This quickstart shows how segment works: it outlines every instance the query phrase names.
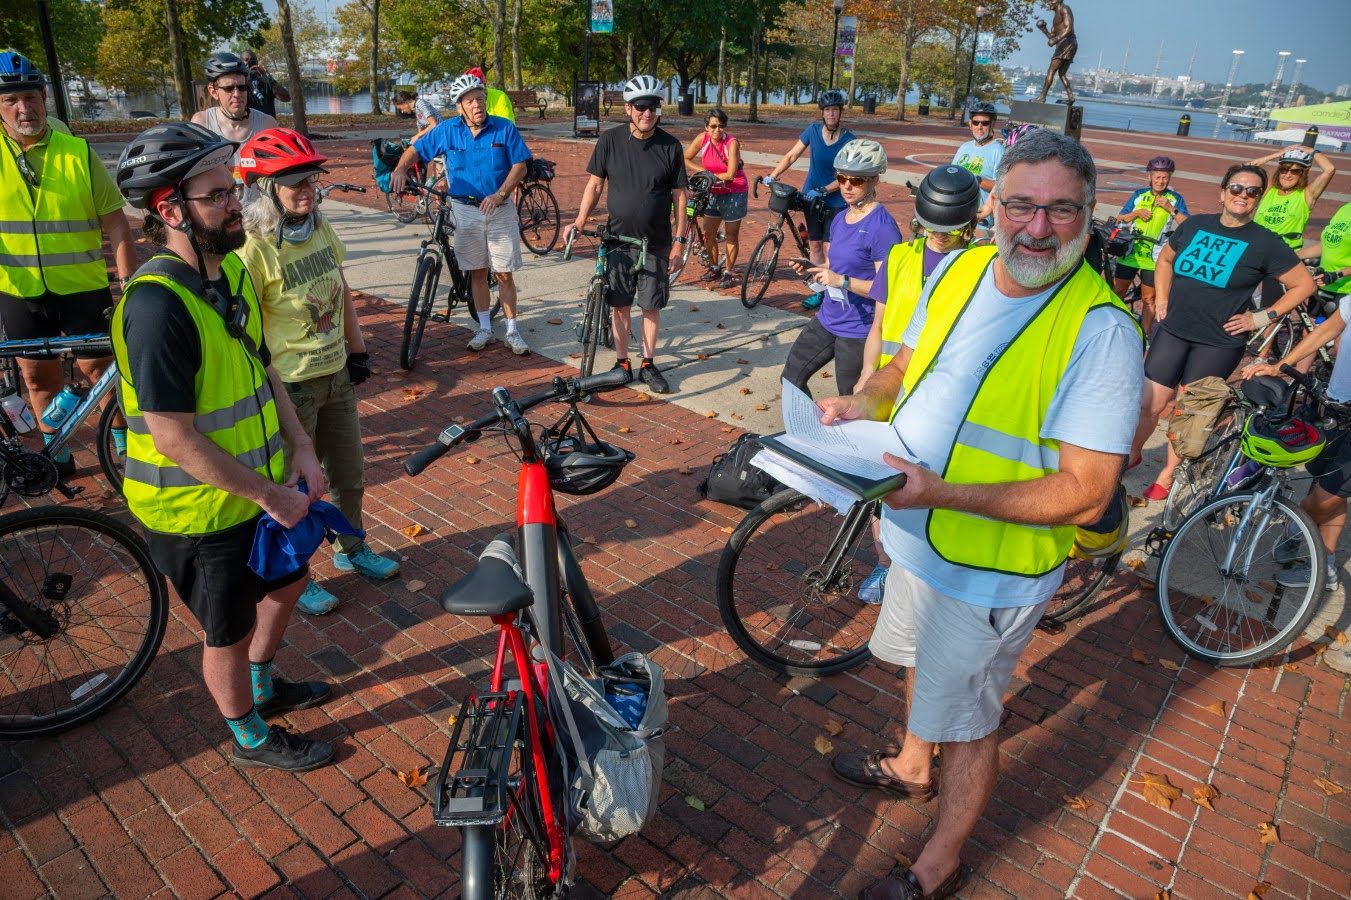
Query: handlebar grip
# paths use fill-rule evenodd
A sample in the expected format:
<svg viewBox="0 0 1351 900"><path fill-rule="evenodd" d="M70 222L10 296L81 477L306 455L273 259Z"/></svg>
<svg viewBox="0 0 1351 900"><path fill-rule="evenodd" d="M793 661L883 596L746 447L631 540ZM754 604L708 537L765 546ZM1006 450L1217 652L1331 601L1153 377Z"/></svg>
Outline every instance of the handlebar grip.
<svg viewBox="0 0 1351 900"><path fill-rule="evenodd" d="M345 191L354 192L365 194L367 192L367 188L360 186L349 184L344 184L340 187Z"/></svg>
<svg viewBox="0 0 1351 900"><path fill-rule="evenodd" d="M449 433L449 429L439 435L437 440L405 460L403 467L406 473L411 476L418 476L428 467L447 452L453 444L453 438Z"/></svg>
<svg viewBox="0 0 1351 900"><path fill-rule="evenodd" d="M588 394L594 391L602 391L619 387L629 383L630 376L624 369L614 369L599 374L577 379L576 386L579 393Z"/></svg>
<svg viewBox="0 0 1351 900"><path fill-rule="evenodd" d="M1280 365L1280 371L1298 383L1306 388L1310 388L1310 381L1306 374L1301 372L1287 364Z"/></svg>

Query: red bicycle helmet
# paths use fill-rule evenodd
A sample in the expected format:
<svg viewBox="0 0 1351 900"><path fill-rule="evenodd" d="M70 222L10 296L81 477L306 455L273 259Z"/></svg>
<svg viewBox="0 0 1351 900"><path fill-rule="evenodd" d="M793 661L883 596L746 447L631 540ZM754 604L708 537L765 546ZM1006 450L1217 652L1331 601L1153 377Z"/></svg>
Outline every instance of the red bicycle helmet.
<svg viewBox="0 0 1351 900"><path fill-rule="evenodd" d="M1167 156L1160 155L1153 158L1147 163L1146 171L1162 171L1170 173L1175 172L1176 167L1173 159Z"/></svg>
<svg viewBox="0 0 1351 900"><path fill-rule="evenodd" d="M260 177L271 177L279 183L291 187L296 185L312 174L328 172L322 165L327 158L317 152L309 139L294 130L279 127L258 132L241 146L238 155L238 166L246 184L252 184Z"/></svg>

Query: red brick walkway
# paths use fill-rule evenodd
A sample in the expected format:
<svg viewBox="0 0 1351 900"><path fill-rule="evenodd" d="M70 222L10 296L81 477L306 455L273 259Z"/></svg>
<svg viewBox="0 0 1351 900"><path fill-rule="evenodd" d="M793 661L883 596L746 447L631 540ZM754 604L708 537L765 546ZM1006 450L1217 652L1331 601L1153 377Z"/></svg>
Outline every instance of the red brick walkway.
<svg viewBox="0 0 1351 900"><path fill-rule="evenodd" d="M418 372L407 377L394 366L399 316L371 299L362 308L380 374L361 390L369 464L368 521L374 543L404 554L402 579L381 587L318 567L344 603L333 615L294 622L277 662L289 678L327 677L338 684L332 703L289 717L294 728L338 742L337 765L300 776L236 771L224 755L226 731L200 680L200 651L191 623L177 603L162 651L142 684L104 718L57 739L0 745L0 877L5 897L182 896L455 896L458 838L432 825L428 799L400 783L394 772L440 762L448 738L446 717L485 672L491 644L480 624L441 613L433 598L514 515L514 459L488 441L445 459L415 481L396 467L452 416L480 413L492 385L522 390L565 370L534 357L520 362L498 348L473 358L461 348L469 332L434 324ZM1132 896L1240 896L1267 880L1270 897L1337 897L1351 893L1350 794L1325 795L1315 778L1351 786L1346 744L1346 684L1301 644L1285 668L1216 671L1185 659L1162 635L1154 606L1127 571L1091 614L1056 637L1037 633L1016 676L1004 730L1003 778L965 856L979 874L967 897ZM622 390L589 409L596 426L639 454L618 485L595 497L561 501L581 544L583 564L621 644L651 650L670 673L673 732L660 813L644 833L607 850L583 848L580 896L753 897L848 897L920 847L935 809L849 788L834 780L813 744L831 719L844 726L835 748L876 747L895 736L903 686L892 669L876 664L817 682L774 679L736 653L716 616L712 583L718 555L738 512L695 500L696 472L734 436L730 425ZM1183 794L1166 812L1141 799L1144 773L1164 774ZM1191 791L1204 783L1219 791L1212 811L1196 806ZM1272 821L1281 842L1260 844L1257 824ZM399 530L415 522L428 531L411 542Z"/></svg>

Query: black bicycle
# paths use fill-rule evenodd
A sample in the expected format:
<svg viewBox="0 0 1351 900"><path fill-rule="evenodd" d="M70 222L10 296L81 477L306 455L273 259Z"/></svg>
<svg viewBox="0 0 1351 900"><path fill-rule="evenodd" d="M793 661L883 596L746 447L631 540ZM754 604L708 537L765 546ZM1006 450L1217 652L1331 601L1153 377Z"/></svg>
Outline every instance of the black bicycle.
<svg viewBox="0 0 1351 900"><path fill-rule="evenodd" d="M522 241L532 253L542 256L550 252L558 240L561 224L559 204L549 184L555 178L555 163L547 159L533 158L527 162L526 176L518 188L516 201Z"/></svg>
<svg viewBox="0 0 1351 900"><path fill-rule="evenodd" d="M446 322L457 307L463 305L476 329L478 325L478 312L472 295L470 275L459 267L453 247L454 224L450 196L443 191L423 185L412 188L438 200L431 235L422 241L415 266L415 276L406 311L400 355L400 366L406 370L412 369L419 353L428 318ZM432 315L443 266L449 270L451 282L447 297L445 314ZM489 289L492 300L490 316L495 319L500 313L501 305L495 275L489 272Z"/></svg>
<svg viewBox="0 0 1351 900"><path fill-rule="evenodd" d="M777 275L779 256L786 233L792 235L801 258L810 258L805 221L806 214L817 214L826 204L825 198L819 196L810 202L798 189L787 183L776 181L770 185L769 209L779 216L751 253L743 274L740 297L744 308L752 309L760 303L769 285ZM804 216L804 222L794 222L792 212L801 212ZM754 197L758 199L760 182L757 178L753 186Z"/></svg>
<svg viewBox="0 0 1351 900"><path fill-rule="evenodd" d="M692 250L706 268L711 268L715 262L710 256L698 221L704 214L711 200L711 191L716 181L715 176L707 172L700 172L688 177L688 198L683 211L687 224L686 234L687 240L683 248L679 267L668 274L668 281L671 285L675 284L683 272ZM720 230L716 238L720 246L725 239ZM673 206L673 218L680 214L675 211ZM672 222L673 234L676 223Z"/></svg>

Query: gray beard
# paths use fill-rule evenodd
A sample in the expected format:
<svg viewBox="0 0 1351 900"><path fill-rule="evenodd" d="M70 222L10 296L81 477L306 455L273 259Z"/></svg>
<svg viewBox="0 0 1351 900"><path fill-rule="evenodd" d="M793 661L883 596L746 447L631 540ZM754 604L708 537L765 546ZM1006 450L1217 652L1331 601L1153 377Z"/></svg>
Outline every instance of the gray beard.
<svg viewBox="0 0 1351 900"><path fill-rule="evenodd" d="M1086 227L1079 236L1063 244L1054 236L1038 241L1021 234L1016 237L1010 237L996 228L994 236L1001 262L1015 282L1026 289L1039 289L1054 283L1076 268L1083 256L1089 233ZM1022 245L1043 246L1055 246L1054 257L1048 261L1017 256L1014 252L1015 248ZM1045 244L1046 240L1054 243Z"/></svg>

